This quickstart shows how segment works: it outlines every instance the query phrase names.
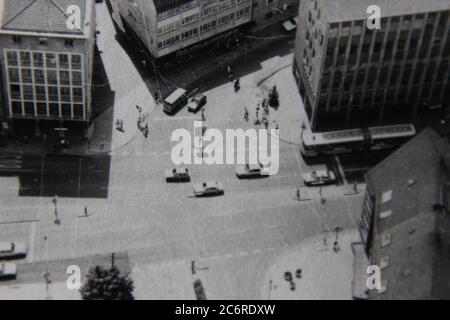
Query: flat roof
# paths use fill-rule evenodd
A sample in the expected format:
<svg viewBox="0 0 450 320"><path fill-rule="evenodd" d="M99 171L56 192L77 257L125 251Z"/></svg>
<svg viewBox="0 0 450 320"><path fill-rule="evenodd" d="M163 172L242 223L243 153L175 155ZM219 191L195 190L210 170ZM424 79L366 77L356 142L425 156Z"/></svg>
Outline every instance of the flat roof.
<svg viewBox="0 0 450 320"><path fill-rule="evenodd" d="M429 12L435 11L450 10L450 0L316 0L320 6L324 9L329 22L334 22L365 19L368 15L367 12L367 8L372 5L377 5L380 7L382 17L404 15L409 14Z"/></svg>

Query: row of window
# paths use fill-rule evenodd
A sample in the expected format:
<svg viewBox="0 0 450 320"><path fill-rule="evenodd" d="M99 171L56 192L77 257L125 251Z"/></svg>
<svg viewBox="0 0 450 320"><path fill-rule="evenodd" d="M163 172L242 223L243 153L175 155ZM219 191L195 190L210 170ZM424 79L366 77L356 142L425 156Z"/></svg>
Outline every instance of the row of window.
<svg viewBox="0 0 450 320"><path fill-rule="evenodd" d="M251 0L193 0L186 3L180 6L175 7L160 13L159 12L157 16L158 20L163 20L175 15L181 14L181 13L201 5L205 6L205 11L206 9L205 15L214 14L213 10L219 10L221 11L233 6L242 4ZM218 6L206 6L214 2L218 2ZM209 11L209 8L215 8L217 9L210 9L213 11Z"/></svg>
<svg viewBox="0 0 450 320"><path fill-rule="evenodd" d="M67 85L82 86L82 75L80 71L57 70L53 70L49 69L48 70L42 69L18 68L10 67L8 70L8 77L9 83L21 83L28 84L28 83L56 85Z"/></svg>
<svg viewBox="0 0 450 320"><path fill-rule="evenodd" d="M34 100L42 102L56 102L60 101L69 102L83 103L83 88L79 87L74 87L38 86L11 84L10 87L10 98L16 100Z"/></svg>
<svg viewBox="0 0 450 320"><path fill-rule="evenodd" d="M204 33L210 31L214 29L219 25L220 26L231 23L235 18L239 18L250 14L250 7L247 7L240 10L236 13L232 13L229 15L219 18L221 19L211 21L207 23L201 25L200 28L194 28L190 30L186 31L179 35L176 35L167 39L158 42L158 49L164 48L172 45L179 42L180 40L184 40L194 36L200 33Z"/></svg>
<svg viewBox="0 0 450 320"><path fill-rule="evenodd" d="M19 51L15 51L8 50L6 53L6 58L8 66L36 67L37 68L51 68L68 69L81 70L82 66L82 56L78 54L61 54L51 53L37 52Z"/></svg>
<svg viewBox="0 0 450 320"><path fill-rule="evenodd" d="M41 46L48 46L49 40L47 37L40 37L36 39L38 44ZM22 44L22 37L18 35L13 35L12 38L12 42L15 44ZM74 46L74 40L72 39L66 38L68 39L64 39L64 46L70 48Z"/></svg>
<svg viewBox="0 0 450 320"><path fill-rule="evenodd" d="M52 103L36 102L26 101L22 103L21 101L11 101L10 106L10 115L13 117L27 117L54 118L62 118L60 117L83 120L84 118L84 108L83 104L57 103Z"/></svg>

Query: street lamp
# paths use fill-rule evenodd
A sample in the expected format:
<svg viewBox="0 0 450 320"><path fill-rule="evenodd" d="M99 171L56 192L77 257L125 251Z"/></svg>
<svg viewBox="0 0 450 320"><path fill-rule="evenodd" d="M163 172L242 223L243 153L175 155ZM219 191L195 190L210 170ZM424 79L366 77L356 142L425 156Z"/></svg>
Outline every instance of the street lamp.
<svg viewBox="0 0 450 320"><path fill-rule="evenodd" d="M60 225L61 224L58 214L57 205L58 201L58 197L59 196L55 195L52 200L53 204L54 202L54 206L55 212L54 210L55 215L55 219L54 223L57 225Z"/></svg>
<svg viewBox="0 0 450 320"><path fill-rule="evenodd" d="M46 271L43 276L44 276L45 281L46 285L46 298L47 300L51 300L52 298L50 294L50 287L51 281L50 277L51 275L49 271L49 248L48 237L46 236L44 236L44 240L46 243Z"/></svg>

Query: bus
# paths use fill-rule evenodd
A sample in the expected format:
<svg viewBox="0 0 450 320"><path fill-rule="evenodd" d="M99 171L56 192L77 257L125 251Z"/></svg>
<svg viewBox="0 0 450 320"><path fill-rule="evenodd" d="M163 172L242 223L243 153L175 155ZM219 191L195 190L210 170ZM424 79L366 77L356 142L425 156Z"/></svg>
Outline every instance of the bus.
<svg viewBox="0 0 450 320"><path fill-rule="evenodd" d="M302 139L301 152L304 157L312 157L320 155L332 155L356 152L381 150L394 148L404 143L416 134L415 127L411 124L405 124L401 125L384 126L376 127L371 127L367 129L355 129L320 133L304 132Z"/></svg>
<svg viewBox="0 0 450 320"><path fill-rule="evenodd" d="M165 97L164 104L164 111L168 114L172 114L174 113L186 105L188 101L187 97L187 93L185 89L178 88L166 98Z"/></svg>

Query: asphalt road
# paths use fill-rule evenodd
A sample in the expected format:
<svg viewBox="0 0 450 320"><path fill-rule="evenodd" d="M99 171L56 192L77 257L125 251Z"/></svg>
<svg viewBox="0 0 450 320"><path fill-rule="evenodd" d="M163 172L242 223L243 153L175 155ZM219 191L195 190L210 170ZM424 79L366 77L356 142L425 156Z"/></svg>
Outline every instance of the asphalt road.
<svg viewBox="0 0 450 320"><path fill-rule="evenodd" d="M4 173L0 168L0 181L9 187L3 190L0 229L0 240L22 240L29 245L29 254L24 264L31 264L26 273L32 272L34 264L37 275L41 271L43 261L60 266L81 259L118 252L127 253L132 267L162 264L173 265L180 262L238 259L239 263L245 264L244 255L264 255L270 259L271 252L293 247L304 240L323 232L331 232L336 227L351 229L356 227L361 208L362 195L344 197L341 189L335 187L325 188L326 201L323 205L315 189L310 192L315 194L311 201L300 202L295 199L296 187L303 184L301 174L309 167L300 157L298 143L303 116L300 99L291 70L285 67L292 63L292 57L277 57L261 62L260 69L241 78L241 92L235 93L231 83L225 83L206 92L208 99L206 114L208 128L221 130L239 128L253 128L256 101L276 82L279 88L281 105L278 110L271 110L270 121L275 120L280 124L280 168L278 174L264 179L237 180L234 165L189 165L193 183L214 180L224 183L225 194L220 197L197 199L192 196L192 184L167 184L164 179L164 170L174 168L170 155L173 144L170 140L171 133L179 127L193 131L193 122L201 117L183 110L173 117L167 116L158 107L149 117L150 136L139 135L124 147L113 152L110 157L25 157L13 160L21 167ZM61 224L55 224L55 209L51 199L56 193L59 197L57 211ZM217 279L233 277L234 269L228 269L227 273L216 274ZM247 274L249 285L259 287L258 280ZM249 109L251 122L245 122L243 105ZM84 207L88 207L89 217L83 217ZM102 37L108 34L109 30L101 30ZM136 123L125 123L127 127ZM230 293L231 297L241 296Z"/></svg>

